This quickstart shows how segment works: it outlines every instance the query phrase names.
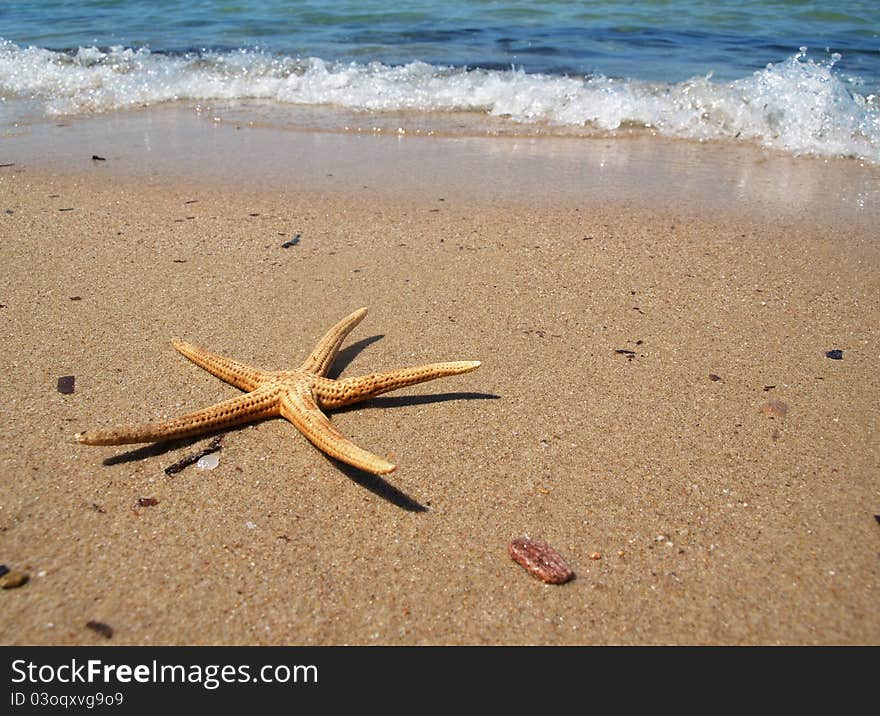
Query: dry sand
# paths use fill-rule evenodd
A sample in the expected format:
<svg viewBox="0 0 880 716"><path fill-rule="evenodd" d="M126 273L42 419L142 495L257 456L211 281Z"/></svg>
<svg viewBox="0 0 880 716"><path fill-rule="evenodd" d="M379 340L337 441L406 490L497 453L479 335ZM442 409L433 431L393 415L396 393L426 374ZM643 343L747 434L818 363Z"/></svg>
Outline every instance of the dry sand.
<svg viewBox="0 0 880 716"><path fill-rule="evenodd" d="M664 187L677 201L652 202L653 191L637 184L615 202L587 199L533 180L529 195L480 192L469 180L428 182L412 191L361 189L356 166L339 187L329 185L319 158L299 170L302 176L268 188L253 178L114 172L111 163L45 166L17 158L0 171L0 223L3 433L0 439L0 562L31 574L26 586L0 592L0 642L7 644L880 644L880 507L878 451L880 264L874 217L807 203L785 213L751 200L701 202L680 187ZM333 415L334 424L355 442L399 465L386 479L360 473L328 460L280 418L228 433L213 472L191 467L170 478L162 469L210 440L143 448L81 446L72 439L79 430L169 417L231 397L238 392L177 355L168 342L174 335L264 368L294 367L334 321L361 305L371 309L339 360L345 376L446 359L480 359L479 371L415 387ZM569 560L578 577L562 587L541 584L508 558L507 543L521 534L549 541ZM112 626L112 641L84 626L91 619ZM57 378L75 375L75 393L59 394ZM761 410L770 399L787 404L783 418ZM807 159L765 160L830 172ZM423 171L455 175L441 160ZM476 163L503 174L489 154ZM279 245L297 232L302 241L287 250ZM843 361L825 357L830 349L843 349ZM534 160L552 172L554 156Z"/></svg>

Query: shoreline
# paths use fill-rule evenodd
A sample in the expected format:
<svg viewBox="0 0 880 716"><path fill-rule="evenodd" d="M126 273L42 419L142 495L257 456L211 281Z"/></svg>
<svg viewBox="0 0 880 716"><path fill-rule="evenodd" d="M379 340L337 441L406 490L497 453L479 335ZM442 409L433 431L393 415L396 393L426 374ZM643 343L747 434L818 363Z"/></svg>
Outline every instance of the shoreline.
<svg viewBox="0 0 880 716"><path fill-rule="evenodd" d="M880 644L878 538L877 348L880 341L875 169L707 147L632 143L596 157L565 142L367 137L217 127L170 112L27 130L3 156L0 254L8 275L0 293L4 365L0 391L12 418L1 440L0 518L6 565L30 574L27 585L3 592L2 644ZM347 376L440 360L482 360L479 371L397 392L330 417L347 437L399 466L387 479L356 473L328 460L282 419L227 432L216 470L189 468L170 478L162 470L210 440L145 448L77 446L72 435L81 430L169 417L215 403L238 392L178 356L168 342L175 336L266 369L295 366L332 323L361 305L371 313L346 342L341 368ZM578 575L564 586L542 585L508 557L507 543L523 534L551 543ZM111 642L84 625L90 620L112 626ZM57 392L58 377L75 375L73 394ZM785 415L765 409L769 400L785 403Z"/></svg>
<svg viewBox="0 0 880 716"><path fill-rule="evenodd" d="M623 210L631 206L658 209L677 204L677 211L716 212L832 224L849 223L864 231L880 223L880 167L853 159L798 157L744 143L700 142L623 132L619 137L489 136L468 133L439 135L341 130L330 125L323 129L283 127L262 124L246 105L220 109L174 105L85 117L46 118L5 127L7 142L1 163L65 174L97 174L156 182L196 182L234 190L241 186L273 192L294 186L310 191L337 193L369 191L387 199L397 196L433 198L440 194L488 202L508 202L612 204ZM372 125L369 113L361 117L365 129Z"/></svg>

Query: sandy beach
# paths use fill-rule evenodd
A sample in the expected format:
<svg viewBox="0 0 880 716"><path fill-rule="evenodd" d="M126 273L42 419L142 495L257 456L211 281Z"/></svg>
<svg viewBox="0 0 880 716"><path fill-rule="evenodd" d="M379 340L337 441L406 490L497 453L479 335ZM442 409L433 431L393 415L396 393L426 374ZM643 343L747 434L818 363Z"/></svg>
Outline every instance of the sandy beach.
<svg viewBox="0 0 880 716"><path fill-rule="evenodd" d="M880 644L880 473L878 357L880 290L876 169L851 160L797 159L741 147L643 139L408 137L275 131L153 115L149 121L135 117L34 127L5 139L0 171L0 299L5 427L0 442L0 562L31 577L24 586L0 592L0 641L4 644ZM189 467L170 477L163 470L211 438L150 446L91 447L74 442L77 431L168 418L233 397L239 392L176 354L173 336L266 369L294 368L334 322L362 305L370 309L336 364L344 377L435 361L481 360L480 370L407 389L331 415L334 425L359 445L398 464L397 471L381 479L327 459L285 420L271 420L226 433L216 470ZM564 586L543 585L509 558L507 543L522 535L550 542L578 575ZM111 626L111 640L85 625L90 620ZM57 391L61 376L76 377L72 394Z"/></svg>

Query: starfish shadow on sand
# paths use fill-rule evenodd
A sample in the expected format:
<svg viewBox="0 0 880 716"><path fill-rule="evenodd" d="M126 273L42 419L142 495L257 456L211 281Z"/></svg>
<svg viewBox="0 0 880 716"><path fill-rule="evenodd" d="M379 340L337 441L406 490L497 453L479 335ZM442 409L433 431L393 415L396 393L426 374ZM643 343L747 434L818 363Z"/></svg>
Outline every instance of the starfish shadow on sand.
<svg viewBox="0 0 880 716"><path fill-rule="evenodd" d="M403 407L462 400L494 400L501 399L499 395L487 393L464 391L466 392L453 392L406 396L401 396L374 398L364 402L361 406L348 406L334 411L334 413L340 414L364 408L371 409Z"/></svg>
<svg viewBox="0 0 880 716"><path fill-rule="evenodd" d="M428 508L381 477L338 461L326 455L327 460L333 464L351 480L363 488L368 490L377 496L409 512L427 512Z"/></svg>
<svg viewBox="0 0 880 716"><path fill-rule="evenodd" d="M330 366L327 376L332 379L338 379L343 371L353 362L358 355L370 345L379 341L384 338L384 334L378 334L360 340L356 342L344 349L340 350Z"/></svg>
<svg viewBox="0 0 880 716"><path fill-rule="evenodd" d="M427 512L429 508L423 505L381 477L347 464L325 455L327 461L333 465L355 483L379 497L407 511L414 512ZM453 392L440 394L375 398L365 402L362 407L369 409L403 407L455 400L472 400L501 399L498 395L474 392ZM185 439L154 443L105 458L101 463L107 466L138 461L163 455L182 448L193 446L206 439L206 435ZM250 426L241 425L220 432L216 435L225 436L245 429ZM356 409L352 407L342 409L334 412L343 413Z"/></svg>
<svg viewBox="0 0 880 716"><path fill-rule="evenodd" d="M414 512L427 512L428 508L378 475L360 469L325 455L327 460L356 484L383 499L407 511ZM498 395L474 392L453 392L439 394L375 398L365 402L362 407L369 409L403 407L455 400L472 400L501 399ZM134 462L163 455L178 449L192 446L206 439L206 435L184 439L154 443L105 458L102 462L105 466ZM224 436L246 429L249 425L231 427L216 434ZM334 411L338 413L353 411L354 407Z"/></svg>
<svg viewBox="0 0 880 716"><path fill-rule="evenodd" d="M214 439L238 432L247 428L250 425L241 425L222 430L218 430L214 435L200 435L187 438L152 443L105 458L101 463L106 466L135 462L153 457L157 457L183 448L189 447L209 438ZM220 445L216 450L222 450L224 446Z"/></svg>

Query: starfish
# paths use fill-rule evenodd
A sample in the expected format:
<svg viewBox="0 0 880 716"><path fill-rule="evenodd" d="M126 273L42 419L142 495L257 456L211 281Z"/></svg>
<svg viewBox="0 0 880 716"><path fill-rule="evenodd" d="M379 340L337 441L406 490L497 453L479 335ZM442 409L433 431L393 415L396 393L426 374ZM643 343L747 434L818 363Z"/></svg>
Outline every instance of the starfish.
<svg viewBox="0 0 880 716"><path fill-rule="evenodd" d="M336 430L322 410L343 407L400 388L446 376L471 372L482 364L478 361L443 362L338 380L325 377L345 338L366 315L367 309L362 307L344 318L329 330L298 369L283 371L261 370L205 350L177 339L172 340L173 347L190 360L224 381L248 392L207 408L166 421L76 434L79 443L91 445L114 445L165 441L210 433L244 423L280 416L291 422L315 446L332 457L366 471L380 475L392 472L396 466L356 445Z"/></svg>

